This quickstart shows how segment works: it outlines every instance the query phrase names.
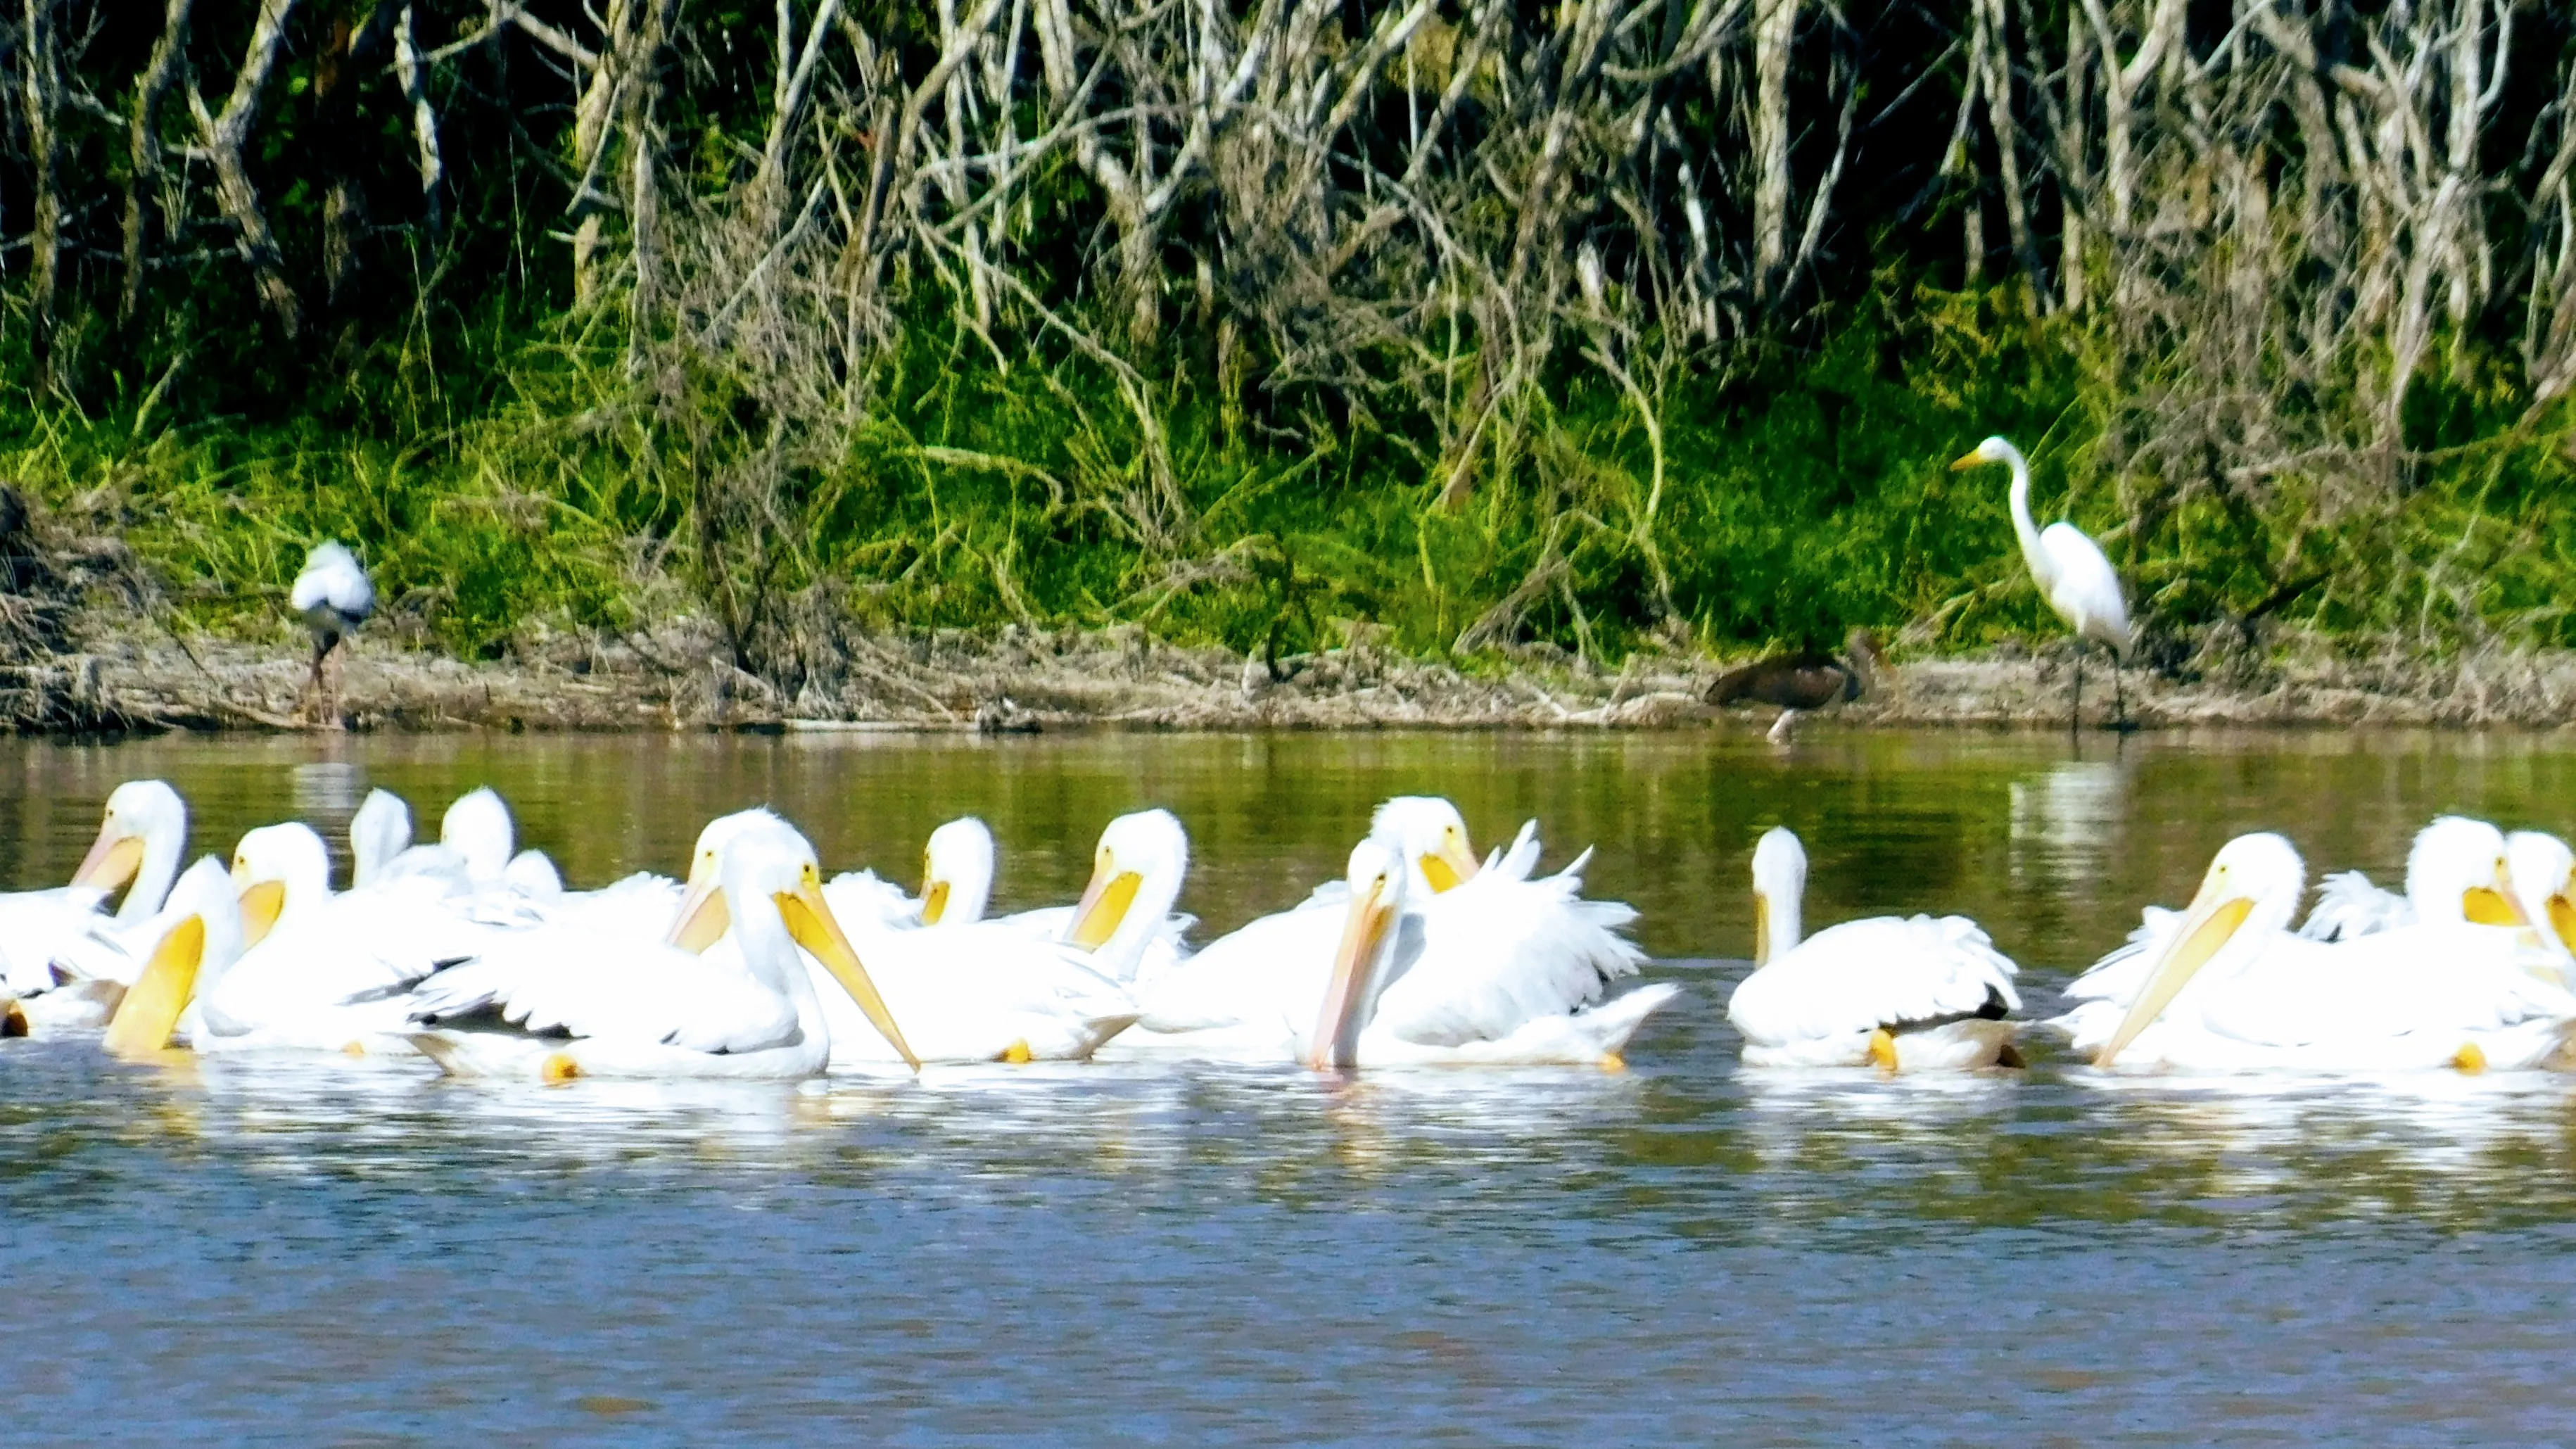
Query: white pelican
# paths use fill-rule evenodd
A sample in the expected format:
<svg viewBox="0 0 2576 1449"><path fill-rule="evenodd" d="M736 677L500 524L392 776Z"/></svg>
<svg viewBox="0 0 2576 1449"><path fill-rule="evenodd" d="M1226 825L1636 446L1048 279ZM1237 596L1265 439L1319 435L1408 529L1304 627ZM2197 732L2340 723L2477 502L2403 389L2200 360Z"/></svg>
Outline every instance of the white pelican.
<svg viewBox="0 0 2576 1449"><path fill-rule="evenodd" d="M930 926L968 924L982 921L994 875L994 846L988 827L971 815L947 822L933 831L925 844L922 889L917 898L871 869L841 873L825 884L826 897L842 920L871 919L894 925Z"/></svg>
<svg viewBox="0 0 2576 1449"><path fill-rule="evenodd" d="M1474 949L1460 950L1452 943L1471 922L1489 928L1494 922L1442 906L1478 892L1469 882L1416 911L1408 908L1418 861L1374 836L1355 847L1346 870L1341 926L1312 1015L1287 1018L1292 1058L1318 1070L1411 1065L1598 1065L1614 1070L1625 1067L1619 1052L1645 1018L1679 992L1679 986L1659 982L1599 1004L1600 977L1587 961L1588 989L1579 991L1548 968L1563 962L1558 951L1521 952L1519 961L1509 959L1524 940L1496 932ZM1634 970L1634 950L1619 941L1628 970Z"/></svg>
<svg viewBox="0 0 2576 1449"><path fill-rule="evenodd" d="M1775 827L1758 842L1752 865L1756 920L1754 969L1736 988L1728 1005L1728 1019L1744 1037L1743 1061L1753 1067L1838 1067L1874 1064L1889 1070L1961 1069L2020 1064L2011 1044L2018 1024L2003 1018L2019 1006L2013 962L1995 950L1985 931L1965 916L1877 917L1845 922L1801 939L1807 859L1795 834Z"/></svg>
<svg viewBox="0 0 2576 1449"><path fill-rule="evenodd" d="M2303 939L2288 930L2304 889L2304 865L2287 839L2265 832L2231 840L2214 858L2191 905L2182 913L2161 913L2067 990L2081 1004L2053 1023L2102 1066L2207 1071L2381 1071L2455 1066L2468 1071L2527 1069L2547 1063L2576 1025L2576 996L2545 976L2549 958L2524 943L2521 927L2425 921L2330 944ZM2515 892L2501 862L2443 857L2426 866L2427 899L2461 900L2483 891L2512 902Z"/></svg>
<svg viewBox="0 0 2576 1449"><path fill-rule="evenodd" d="M208 855L182 875L169 896L166 909L155 918L150 942L135 981L121 993L101 1041L112 1055L145 1057L169 1049L179 1019L200 985L229 967L241 950L240 918L230 877L221 861Z"/></svg>
<svg viewBox="0 0 2576 1449"><path fill-rule="evenodd" d="M487 786L475 789L453 801L442 817L441 844L460 858L469 880L479 888L500 885L514 854L514 825L508 808L497 793Z"/></svg>
<svg viewBox="0 0 2576 1449"><path fill-rule="evenodd" d="M2522 923L2519 904L2484 882L2507 865L2508 847L2505 836L2489 822L2458 816L2441 816L2418 832L2410 847L2404 895L2379 889L2359 870L2329 875L2320 884L2317 901L2297 934L2311 940L2334 941L2417 923L2506 925Z"/></svg>
<svg viewBox="0 0 2576 1449"><path fill-rule="evenodd" d="M1319 889L1298 907L1255 920L1137 989L1142 1018L1115 1048L1252 1060L1304 1059L1357 911L1390 908L1388 957L1364 997L1339 1003L1361 1014L1361 1063L1484 1061L1613 1063L1628 1035L1678 988L1653 985L1596 1007L1607 982L1636 972L1643 954L1616 934L1636 913L1622 903L1581 900L1583 855L1554 877L1530 879L1539 851L1533 825L1525 825L1512 850L1479 865L1448 802L1409 797L1392 811L1381 809L1346 878ZM1400 880L1396 895L1375 883L1379 865ZM1352 894L1363 880L1375 896Z"/></svg>
<svg viewBox="0 0 2576 1449"><path fill-rule="evenodd" d="M412 820L408 805L400 797L380 788L372 788L348 823L348 834L352 857L351 886L364 887L375 883L378 876L409 849L412 839Z"/></svg>
<svg viewBox="0 0 2576 1449"><path fill-rule="evenodd" d="M400 1051L406 1017L397 995L443 966L472 957L508 933L470 919L452 880L429 874L397 875L343 894L330 892L328 849L319 834L299 822L248 831L236 847L231 868L242 920L242 955L202 981L182 1028L199 1053L243 1051Z"/></svg>
<svg viewBox="0 0 2576 1449"><path fill-rule="evenodd" d="M124 782L108 797L97 836L66 887L0 895L0 957L5 957L5 995L21 998L32 1008L39 997L69 986L77 996L89 982L130 985L157 935L147 938L143 928L163 907L185 848L188 815L183 800L166 781L148 779ZM105 898L122 886L126 893L113 917L99 914Z"/></svg>
<svg viewBox="0 0 2576 1449"><path fill-rule="evenodd" d="M918 1062L823 896L814 851L801 835L773 818L737 830L723 843L715 889L698 895L674 945L647 949L558 926L541 927L425 982L405 1003L417 1023L412 1042L451 1074L564 1080L579 1076L801 1078L824 1071L834 1051L828 1019L796 948L812 951L834 983L904 1060ZM721 932L737 945L730 959L694 952Z"/></svg>
<svg viewBox="0 0 2576 1449"><path fill-rule="evenodd" d="M1135 882L1102 889L1079 942L1054 941L1008 922L952 920L944 909L934 925L882 907L892 889L872 875L841 877L834 907L921 1061L960 1062L1082 1059L1135 1020L1136 1011L1120 984L1178 891L1187 851L1177 823L1165 812L1149 812L1104 835L1103 858L1113 861L1111 878L1132 875ZM862 1070L892 1062L880 1040L857 1028L847 1001L822 991L823 1010L833 1030L835 1069ZM704 864L711 843L720 851L727 834L775 818L757 809L711 823L702 836L682 917L690 918L706 892Z"/></svg>
<svg viewBox="0 0 2576 1449"><path fill-rule="evenodd" d="M2525 830L2512 833L2506 840L2508 865L2517 900L2542 949L2557 957L2562 984L2576 986L2576 897L2576 855L2562 839L2543 832Z"/></svg>
<svg viewBox="0 0 2576 1449"><path fill-rule="evenodd" d="M2017 538L2031 576L2048 604L2077 635L2073 696L2075 711L2080 714L2082 649L2087 640L2098 643L2113 653L2116 713L2125 720L2125 705L2120 696L2120 667L2134 641L2118 573L2098 545L2069 522L2060 521L2038 530L2030 510L2031 475L2025 457L2006 439L1994 435L1951 464L1953 472L1998 462L2011 468L2009 506Z"/></svg>

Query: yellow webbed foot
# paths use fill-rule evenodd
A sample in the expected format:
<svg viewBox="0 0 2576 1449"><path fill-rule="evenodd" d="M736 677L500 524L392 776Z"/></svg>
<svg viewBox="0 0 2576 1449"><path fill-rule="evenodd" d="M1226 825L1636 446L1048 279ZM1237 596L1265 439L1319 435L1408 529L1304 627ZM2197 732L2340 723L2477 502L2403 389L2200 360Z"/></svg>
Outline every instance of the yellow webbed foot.
<svg viewBox="0 0 2576 1449"><path fill-rule="evenodd" d="M1900 1068L1894 1035L1883 1027L1872 1032L1868 1040L1867 1053L1869 1062L1893 1074Z"/></svg>

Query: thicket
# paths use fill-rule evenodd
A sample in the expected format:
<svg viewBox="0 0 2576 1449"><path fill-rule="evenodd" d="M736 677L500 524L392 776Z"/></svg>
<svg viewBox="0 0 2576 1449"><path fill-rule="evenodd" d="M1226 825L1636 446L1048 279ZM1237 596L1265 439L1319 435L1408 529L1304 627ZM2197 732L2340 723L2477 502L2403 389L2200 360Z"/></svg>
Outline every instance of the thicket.
<svg viewBox="0 0 2576 1449"><path fill-rule="evenodd" d="M1862 623L1928 648L1974 643L2042 621L2012 551L2000 476L1941 467L1989 431L2010 434L2040 461L2040 502L2102 538L2167 640L2281 620L2372 647L2567 641L2576 309L2576 20L2538 0L1552 0L18 0L6 18L0 214L8 281L0 452L53 511L123 535L197 621L266 628L305 545L334 534L362 548L401 627L483 654L547 633L703 619L739 665L783 680L828 673L854 628L1140 623L1168 637L1284 654L1369 620L1407 649L1470 655L1541 639L1599 658L1635 648L1832 640Z"/></svg>

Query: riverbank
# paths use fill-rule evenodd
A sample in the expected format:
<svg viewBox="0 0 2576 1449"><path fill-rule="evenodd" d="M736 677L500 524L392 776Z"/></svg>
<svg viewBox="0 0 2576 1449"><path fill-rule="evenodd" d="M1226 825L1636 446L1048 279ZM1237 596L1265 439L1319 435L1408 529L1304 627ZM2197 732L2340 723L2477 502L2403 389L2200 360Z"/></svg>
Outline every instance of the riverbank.
<svg viewBox="0 0 2576 1449"><path fill-rule="evenodd" d="M469 662L372 638L359 641L345 667L340 711L350 729L749 730L1371 729L1376 728L1769 730L1778 713L1769 705L1710 706L1710 688L1736 660L1645 653L1607 669L1541 644L1457 664L1404 657L1359 628L1340 648L1270 660L1161 642L1137 629L846 635L789 688L733 667L709 631L683 622L648 635L553 637L502 661ZM2225 725L2560 727L2576 712L2576 653L2491 651L2450 659L2360 657L2298 637L2260 649L2202 650L2174 670L2127 669L2120 682L2128 719L2143 730ZM306 660L298 636L252 641L179 633L98 612L74 622L59 648L0 669L0 717L20 731L297 729L309 727ZM2055 641L2030 652L2009 645L1976 657L1899 660L1877 668L1861 698L1808 717L1815 724L1900 727L2051 727L2067 723L2073 680L2071 648ZM2083 720L2091 728L2113 720L2113 684L2098 654L2084 668Z"/></svg>

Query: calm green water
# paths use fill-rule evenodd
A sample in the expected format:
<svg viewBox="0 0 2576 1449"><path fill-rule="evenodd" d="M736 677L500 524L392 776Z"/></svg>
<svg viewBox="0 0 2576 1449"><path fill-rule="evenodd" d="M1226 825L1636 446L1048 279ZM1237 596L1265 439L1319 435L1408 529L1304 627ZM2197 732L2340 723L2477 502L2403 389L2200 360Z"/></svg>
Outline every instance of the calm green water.
<svg viewBox="0 0 2576 1449"><path fill-rule="evenodd" d="M0 744L0 873L21 886L60 880L118 780L164 774L190 797L201 851L289 813L335 830L371 784L399 790L429 824L454 792L491 782L576 885L678 863L704 818L762 800L796 818L832 865L911 869L932 824L979 812L1003 842L999 908L1069 900L1110 814L1162 803L1191 826L1197 858L1183 905L1222 930L1334 874L1378 797L1432 789L1457 798L1484 846L1537 815L1555 862L1593 843L1592 890L1641 907L1640 939L1691 992L1631 1046L1631 1072L1381 1074L1338 1083L1288 1069L994 1067L824 1087L486 1089L359 1063L108 1066L81 1042L0 1043L0 1218L12 1442L151 1440L410 1443L499 1435L559 1442L1850 1442L2555 1439L2576 1409L2566 1341L2576 1276L2576 1095L2560 1078L2104 1086L2043 1057L2024 1078L1768 1084L1739 1075L1721 1007L1750 941L1745 860L1759 830L1788 822L1811 846L1810 923L1881 909L1972 913L2022 962L2032 1006L2132 926L2141 902L2180 903L2227 835L2281 827L2320 869L2358 865L2393 880L2412 828L2446 808L2565 831L2576 824L2576 744L2547 738L2321 733L2084 740L2022 735L1818 736L1792 750L1674 736L468 738Z"/></svg>

